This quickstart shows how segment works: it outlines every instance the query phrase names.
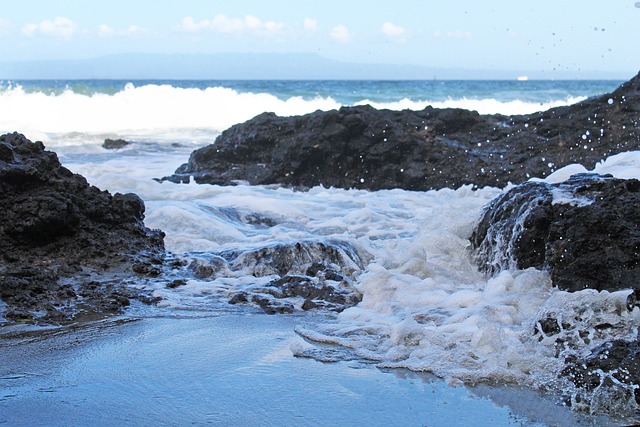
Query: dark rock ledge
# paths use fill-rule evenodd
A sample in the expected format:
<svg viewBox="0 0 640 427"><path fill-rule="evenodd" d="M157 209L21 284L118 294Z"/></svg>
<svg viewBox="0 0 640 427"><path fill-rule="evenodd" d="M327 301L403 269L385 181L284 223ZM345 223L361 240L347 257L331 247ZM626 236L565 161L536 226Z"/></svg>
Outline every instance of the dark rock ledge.
<svg viewBox="0 0 640 427"><path fill-rule="evenodd" d="M318 186L375 190L397 188L412 190L456 188L466 184L503 187L510 182L516 184L527 181L531 177L543 177L555 170L572 163L591 165L611 155L640 148L640 74L611 93L568 106L526 115L484 115L461 109L439 109L428 107L421 111L400 111L378 110L368 106L347 107L335 110L292 117L279 117L272 113L264 113L224 131L213 144L193 152L188 162L176 170L175 174L164 179L176 182L188 182L192 177L197 183L228 185L242 181L253 185L274 184L303 188Z"/></svg>
<svg viewBox="0 0 640 427"><path fill-rule="evenodd" d="M134 299L152 303L150 296L126 285L136 273L158 275L165 258L163 232L146 228L143 222L145 206L142 200L134 194L110 194L88 184L84 178L61 166L55 153L45 151L42 142L32 142L17 133L0 136L0 210L2 217L0 224L0 298L5 304L5 320L10 321L32 321L61 322L119 312Z"/></svg>

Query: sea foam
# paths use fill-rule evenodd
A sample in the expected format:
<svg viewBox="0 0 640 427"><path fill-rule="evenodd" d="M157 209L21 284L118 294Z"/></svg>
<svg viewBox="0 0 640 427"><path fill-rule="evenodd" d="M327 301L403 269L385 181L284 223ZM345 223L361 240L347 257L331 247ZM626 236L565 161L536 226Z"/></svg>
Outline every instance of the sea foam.
<svg viewBox="0 0 640 427"><path fill-rule="evenodd" d="M107 137L123 137L129 139L170 143L187 141L199 143L212 142L213 137L234 124L243 122L263 112L273 112L282 116L307 114L317 110L337 109L344 105L329 96L309 98L294 96L284 98L268 93L245 92L223 87L193 88L174 87L168 84L146 84L138 87L130 83L114 94L99 93L85 94L66 89L58 93L47 93L40 91L27 91L20 85L6 87L0 91L0 132L19 131L31 139L44 141L48 145L77 145L89 142L100 143ZM573 103L584 98L569 97L565 99L540 103L516 100L500 101L491 98L481 99L451 99L440 101L419 100L406 98L391 102L377 102L365 99L358 101L352 105L369 104L377 108L400 109L422 109L429 105L439 108L466 108L485 114L499 113L506 114L524 114Z"/></svg>

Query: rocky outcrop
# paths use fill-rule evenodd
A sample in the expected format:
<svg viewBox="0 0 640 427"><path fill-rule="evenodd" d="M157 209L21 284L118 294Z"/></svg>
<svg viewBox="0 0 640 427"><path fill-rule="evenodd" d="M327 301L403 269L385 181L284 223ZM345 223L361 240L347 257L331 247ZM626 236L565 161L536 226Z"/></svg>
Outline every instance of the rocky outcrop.
<svg viewBox="0 0 640 427"><path fill-rule="evenodd" d="M630 288L640 289L640 181L616 179L612 177L593 174L579 174L562 183L552 184L529 182L515 187L496 199L488 206L473 233L471 240L480 269L492 273L511 267L521 269L532 267L549 270L554 285L564 290L575 291L587 288L612 291Z"/></svg>
<svg viewBox="0 0 640 427"><path fill-rule="evenodd" d="M156 271L163 262L164 254L163 233L157 230L149 230L143 223L145 206L142 200L134 194L110 194L88 184L84 178L61 166L55 153L46 151L42 143L29 141L22 135L16 133L0 136L0 211L3 217L0 227L0 298L6 305L5 318L11 320L33 320L60 321L95 313L117 313L134 297L148 302L148 297L126 286L126 276L131 276L133 271Z"/></svg>
<svg viewBox="0 0 640 427"><path fill-rule="evenodd" d="M174 182L187 182L193 177L195 182L226 185L240 181L252 184L279 184L295 187L309 187L320 185L339 188L428 190L447 187L456 188L464 184L502 187L510 183L521 183L534 176L543 177L563 166L574 163L589 165L616 153L640 148L640 74L611 93L572 105L533 114L516 116L484 115L461 109L437 109L429 107L421 111L401 111L377 110L369 106L348 107L325 112L319 111L298 117L279 117L272 113L265 113L223 132L212 145L194 151L187 164L181 166L173 176L165 178Z"/></svg>
<svg viewBox="0 0 640 427"><path fill-rule="evenodd" d="M480 269L491 274L507 269L532 267L549 270L553 285L570 292L592 289L603 291L596 302L592 301L587 305L577 296L574 308L566 307L567 311L542 312L533 332L539 341L552 342L558 357L564 360L565 366L559 376L573 383L567 404L594 413L621 414L635 412L640 401L640 354L638 341L628 341L630 327L628 314L638 310L640 293L640 181L634 179L626 180L594 174L579 174L562 183L527 182L513 188L494 200L487 206L472 235L471 242ZM613 291L633 289L631 293Z"/></svg>

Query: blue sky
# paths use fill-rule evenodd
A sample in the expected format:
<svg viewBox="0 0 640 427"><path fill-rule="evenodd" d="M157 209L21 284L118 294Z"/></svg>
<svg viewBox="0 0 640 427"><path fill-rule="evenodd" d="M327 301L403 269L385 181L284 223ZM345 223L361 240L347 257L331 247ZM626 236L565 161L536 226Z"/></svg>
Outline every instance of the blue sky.
<svg viewBox="0 0 640 427"><path fill-rule="evenodd" d="M437 0L362 1L358 0L286 1L125 0L93 1L80 0L4 1L0 10L0 56L3 60L70 59L88 58L119 53L207 53L234 52L282 53L293 52L317 53L329 59L361 63L412 64L433 67L477 69L507 69L542 71L560 70L567 71L594 70L634 75L640 68L639 44L640 38L640 3L635 0Z"/></svg>

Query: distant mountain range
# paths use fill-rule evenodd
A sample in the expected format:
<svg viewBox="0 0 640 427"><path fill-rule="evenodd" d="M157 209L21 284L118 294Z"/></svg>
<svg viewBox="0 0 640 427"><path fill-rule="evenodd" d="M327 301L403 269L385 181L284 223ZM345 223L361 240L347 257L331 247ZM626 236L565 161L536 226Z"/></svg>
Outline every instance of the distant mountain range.
<svg viewBox="0 0 640 427"><path fill-rule="evenodd" d="M218 54L119 54L88 59L62 60L0 61L0 79L181 79L200 79L223 80L232 79L249 80L294 79L303 80L330 79L343 80L347 79L372 80L491 79L503 79L508 80L526 76L530 79L625 79L630 76L619 73L587 72L549 72L518 70L483 70L435 68L413 65L368 64L348 63L327 59L315 54L255 54L222 53Z"/></svg>

